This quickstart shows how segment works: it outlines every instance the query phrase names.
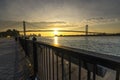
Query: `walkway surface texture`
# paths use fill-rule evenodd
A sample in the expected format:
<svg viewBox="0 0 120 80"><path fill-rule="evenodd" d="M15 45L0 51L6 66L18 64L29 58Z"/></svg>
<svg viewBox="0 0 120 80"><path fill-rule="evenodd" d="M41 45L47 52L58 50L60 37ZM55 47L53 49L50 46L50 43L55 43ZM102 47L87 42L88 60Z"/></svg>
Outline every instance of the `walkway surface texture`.
<svg viewBox="0 0 120 80"><path fill-rule="evenodd" d="M26 62L24 54L22 54L23 51L22 50L18 43L19 42L15 42L14 39L9 39L5 38L1 39L0 37L0 80L24 80L26 79L26 75L29 74L25 72L28 72L26 66Z"/></svg>

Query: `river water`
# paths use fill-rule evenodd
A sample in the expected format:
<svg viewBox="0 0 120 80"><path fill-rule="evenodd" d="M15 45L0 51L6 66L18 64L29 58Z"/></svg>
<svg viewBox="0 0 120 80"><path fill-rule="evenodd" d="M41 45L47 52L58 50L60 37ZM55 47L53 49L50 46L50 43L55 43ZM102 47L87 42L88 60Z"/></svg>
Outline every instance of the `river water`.
<svg viewBox="0 0 120 80"><path fill-rule="evenodd" d="M69 47L80 49L84 49L85 50L97 52L103 54L113 55L116 56L120 56L120 37L118 36L89 36L85 37L85 36L83 37L37 37L38 41L46 42L49 43L56 44Z"/></svg>

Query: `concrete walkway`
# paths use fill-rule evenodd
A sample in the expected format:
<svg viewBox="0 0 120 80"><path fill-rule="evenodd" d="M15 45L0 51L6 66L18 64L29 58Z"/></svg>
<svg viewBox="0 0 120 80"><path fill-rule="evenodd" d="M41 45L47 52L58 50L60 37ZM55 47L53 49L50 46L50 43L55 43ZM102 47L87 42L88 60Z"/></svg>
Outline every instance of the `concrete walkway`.
<svg viewBox="0 0 120 80"><path fill-rule="evenodd" d="M26 64L25 55L21 52L23 52L18 43L14 41L14 39L3 38L1 39L0 37L0 80L26 80L28 75L29 75L28 70L27 72L28 68L27 69Z"/></svg>

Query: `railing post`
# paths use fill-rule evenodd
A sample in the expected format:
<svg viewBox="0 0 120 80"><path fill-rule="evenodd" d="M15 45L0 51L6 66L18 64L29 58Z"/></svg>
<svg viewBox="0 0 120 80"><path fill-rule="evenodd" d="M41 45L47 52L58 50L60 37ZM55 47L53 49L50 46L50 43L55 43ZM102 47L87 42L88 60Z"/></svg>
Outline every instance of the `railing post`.
<svg viewBox="0 0 120 80"><path fill-rule="evenodd" d="M116 80L120 80L120 70L119 68L116 72Z"/></svg>
<svg viewBox="0 0 120 80"><path fill-rule="evenodd" d="M27 46L28 44L26 39L26 37L24 41L25 45L25 56L29 56L28 51L28 47Z"/></svg>
<svg viewBox="0 0 120 80"><path fill-rule="evenodd" d="M37 76L38 70L38 65L37 52L37 44L35 43L37 39L34 37L33 37L32 41L33 39L33 60L34 64L33 65L34 73L33 77L34 75L34 80Z"/></svg>

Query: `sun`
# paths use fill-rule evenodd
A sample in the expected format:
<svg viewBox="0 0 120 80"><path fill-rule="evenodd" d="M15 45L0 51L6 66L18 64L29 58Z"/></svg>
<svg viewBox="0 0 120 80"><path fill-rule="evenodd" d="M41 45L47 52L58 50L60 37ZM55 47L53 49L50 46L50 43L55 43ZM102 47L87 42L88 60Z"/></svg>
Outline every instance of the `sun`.
<svg viewBox="0 0 120 80"><path fill-rule="evenodd" d="M54 35L58 35L58 31L56 30L54 30Z"/></svg>
<svg viewBox="0 0 120 80"><path fill-rule="evenodd" d="M53 35L58 35L58 28L55 28L53 33L55 34Z"/></svg>

